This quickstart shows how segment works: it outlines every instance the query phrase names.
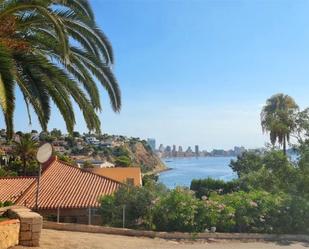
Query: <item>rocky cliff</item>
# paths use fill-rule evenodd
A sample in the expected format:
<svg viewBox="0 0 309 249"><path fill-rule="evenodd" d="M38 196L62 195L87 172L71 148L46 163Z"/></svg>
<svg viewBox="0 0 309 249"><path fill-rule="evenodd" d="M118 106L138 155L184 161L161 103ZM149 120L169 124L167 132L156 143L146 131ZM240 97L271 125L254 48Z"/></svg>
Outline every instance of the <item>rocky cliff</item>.
<svg viewBox="0 0 309 249"><path fill-rule="evenodd" d="M129 151L129 155L131 159L132 163L132 166L136 166L141 167L143 173L145 173L154 172L154 173L166 170L167 168L157 155L154 153L152 151L148 144L144 141L139 141L137 142L132 143L127 143L125 144L125 148Z"/></svg>

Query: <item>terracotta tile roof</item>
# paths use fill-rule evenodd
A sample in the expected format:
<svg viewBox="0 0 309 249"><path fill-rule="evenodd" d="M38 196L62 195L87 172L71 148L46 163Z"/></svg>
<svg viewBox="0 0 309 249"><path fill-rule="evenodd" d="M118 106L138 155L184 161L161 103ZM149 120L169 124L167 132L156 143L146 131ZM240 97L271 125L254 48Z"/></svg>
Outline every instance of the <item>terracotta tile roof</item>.
<svg viewBox="0 0 309 249"><path fill-rule="evenodd" d="M40 185L39 206L40 209L69 208L76 208L99 207L98 197L111 194L121 185L121 183L111 179L77 168L59 160L56 158L50 162L48 166L46 166L42 174ZM24 205L30 208L35 208L36 184L36 180L30 183L27 189L18 184L12 187L17 192L22 189L26 191L16 200L16 204ZM0 194L2 191L0 188Z"/></svg>
<svg viewBox="0 0 309 249"><path fill-rule="evenodd" d="M89 169L90 171L99 175L108 177L115 180L123 183L127 183L129 179L133 179L135 187L136 186L141 186L142 184L141 171L139 167L117 167L115 168L95 168Z"/></svg>
<svg viewBox="0 0 309 249"><path fill-rule="evenodd" d="M36 179L35 177L4 177L0 178L0 202L9 201L15 202L29 187Z"/></svg>

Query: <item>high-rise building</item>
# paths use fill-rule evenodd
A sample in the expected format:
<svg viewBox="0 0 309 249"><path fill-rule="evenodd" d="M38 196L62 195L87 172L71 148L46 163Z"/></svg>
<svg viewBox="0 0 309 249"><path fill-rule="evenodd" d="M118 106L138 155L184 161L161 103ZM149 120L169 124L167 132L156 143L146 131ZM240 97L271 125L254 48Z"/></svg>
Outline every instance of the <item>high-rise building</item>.
<svg viewBox="0 0 309 249"><path fill-rule="evenodd" d="M173 145L172 154L173 157L176 157L177 155L176 145Z"/></svg>
<svg viewBox="0 0 309 249"><path fill-rule="evenodd" d="M186 157L190 157L194 156L194 154L191 148L191 146L189 146L186 151L185 154Z"/></svg>
<svg viewBox="0 0 309 249"><path fill-rule="evenodd" d="M169 146L166 146L164 153L164 156L167 157L171 157L172 155L172 151L171 146L167 145Z"/></svg>
<svg viewBox="0 0 309 249"><path fill-rule="evenodd" d="M199 151L199 146L197 145L195 145L195 155L198 156L199 156L200 152Z"/></svg>
<svg viewBox="0 0 309 249"><path fill-rule="evenodd" d="M178 151L180 153L184 152L183 151L183 150L182 146L179 146Z"/></svg>
<svg viewBox="0 0 309 249"><path fill-rule="evenodd" d="M151 148L154 153L156 149L156 140L153 138L149 138L148 137L147 142Z"/></svg>
<svg viewBox="0 0 309 249"><path fill-rule="evenodd" d="M165 148L162 143L161 145L160 143L159 149L157 149L161 152L164 152Z"/></svg>

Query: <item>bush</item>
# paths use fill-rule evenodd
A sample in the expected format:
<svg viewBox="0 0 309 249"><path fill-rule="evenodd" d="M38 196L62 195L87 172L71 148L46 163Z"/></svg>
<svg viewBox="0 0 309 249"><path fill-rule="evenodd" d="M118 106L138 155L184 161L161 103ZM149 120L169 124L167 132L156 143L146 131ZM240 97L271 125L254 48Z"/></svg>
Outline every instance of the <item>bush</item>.
<svg viewBox="0 0 309 249"><path fill-rule="evenodd" d="M203 196L210 196L211 193L215 192L219 194L225 194L230 193L237 190L238 188L238 182L235 180L226 182L222 180L219 180L211 178L208 178L204 179L192 179L190 189L194 191L196 196L196 197L200 198Z"/></svg>
<svg viewBox="0 0 309 249"><path fill-rule="evenodd" d="M257 170L261 168L263 164L262 161L262 157L259 155L253 152L245 152L240 155L237 156L237 160L231 160L230 165L230 166L234 172L236 172L239 177L243 175Z"/></svg>
<svg viewBox="0 0 309 249"><path fill-rule="evenodd" d="M120 147L116 147L112 149L112 155L116 157L124 156L129 157L130 154L128 150L123 146L118 146Z"/></svg>
<svg viewBox="0 0 309 249"><path fill-rule="evenodd" d="M197 219L198 228L200 231L208 227L215 226L219 232L246 232L269 233L309 233L309 200L298 196L293 196L282 193L272 194L265 191L253 191L247 192L240 191L225 195L212 194L209 199L203 200L198 212Z"/></svg>
<svg viewBox="0 0 309 249"><path fill-rule="evenodd" d="M120 156L116 158L115 163L116 167L129 167L131 164L132 163L130 158L126 156Z"/></svg>
<svg viewBox="0 0 309 249"><path fill-rule="evenodd" d="M10 201L6 201L4 202L0 202L0 208L3 207L11 206L15 204L14 203Z"/></svg>
<svg viewBox="0 0 309 249"><path fill-rule="evenodd" d="M273 231L277 233L305 234L309 234L309 199L299 196L286 195L282 202L271 219Z"/></svg>
<svg viewBox="0 0 309 249"><path fill-rule="evenodd" d="M101 198L101 212L103 224L113 226L120 227L122 226L123 210L124 205L125 207L126 227L130 228L143 227L152 228L151 215L152 207L159 196L167 192L166 188L159 184L155 184L151 183L143 187L127 186L123 186L112 196L105 196Z"/></svg>
<svg viewBox="0 0 309 249"><path fill-rule="evenodd" d="M282 205L283 197L279 195L273 195L267 192L263 191L253 191L248 193L242 191L215 198L214 199L235 210L234 216L235 226L233 230L237 232L273 232L273 224L272 219L275 214L280 206Z"/></svg>
<svg viewBox="0 0 309 249"><path fill-rule="evenodd" d="M196 199L193 192L185 189L180 188L176 188L168 193L167 195L157 202L153 210L153 222L155 230L164 231L174 231L191 232L197 230L196 221L196 215L198 211L199 203L198 199Z"/></svg>

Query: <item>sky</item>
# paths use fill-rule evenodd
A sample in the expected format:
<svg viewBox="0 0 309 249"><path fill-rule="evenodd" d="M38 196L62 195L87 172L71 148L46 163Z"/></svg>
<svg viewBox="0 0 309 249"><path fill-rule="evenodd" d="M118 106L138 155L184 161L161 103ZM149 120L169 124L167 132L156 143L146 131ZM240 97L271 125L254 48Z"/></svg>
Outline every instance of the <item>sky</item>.
<svg viewBox="0 0 309 249"><path fill-rule="evenodd" d="M276 93L284 93L292 96L301 108L309 107L309 1L291 0L275 0L257 1L251 0L237 1L229 0L225 1L189 0L170 1L164 0L90 0L93 7L97 22L109 38L113 46L116 60L114 70L121 88L123 108L119 114L113 113L105 90L100 87L103 110L100 114L103 132L145 138L155 138L157 143L181 145L185 147L197 144L203 149L223 148L228 149L236 145L250 148L261 147L268 141L268 136L263 135L260 123L260 111L267 98ZM15 118L15 130L41 129L33 115L33 125L28 125L26 112L22 97L17 90L17 106ZM65 131L65 126L57 109L54 106L49 128L59 128ZM88 132L77 107L76 116L77 124L75 130ZM4 125L2 116L0 124Z"/></svg>

